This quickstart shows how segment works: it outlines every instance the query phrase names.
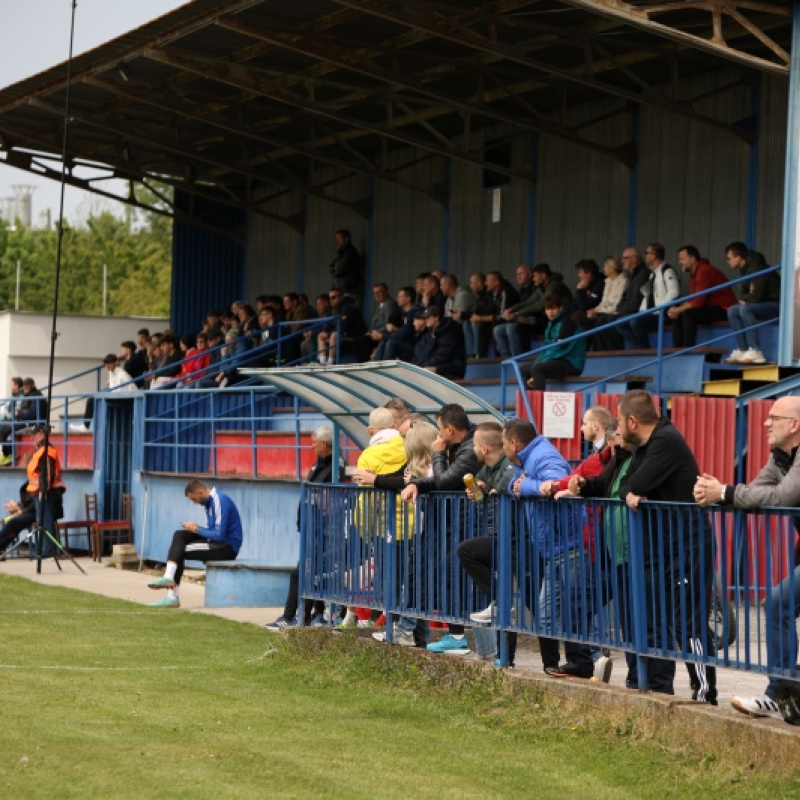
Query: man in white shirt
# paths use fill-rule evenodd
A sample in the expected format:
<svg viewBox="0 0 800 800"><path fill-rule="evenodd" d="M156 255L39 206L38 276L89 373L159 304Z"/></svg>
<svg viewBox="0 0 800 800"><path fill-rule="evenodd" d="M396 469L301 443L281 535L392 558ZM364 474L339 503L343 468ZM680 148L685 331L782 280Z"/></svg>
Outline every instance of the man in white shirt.
<svg viewBox="0 0 800 800"><path fill-rule="evenodd" d="M665 262L665 247L655 242L646 246L645 262L651 273L648 280L641 288L642 300L638 311L641 312L676 300L681 294L680 276L675 268ZM652 314L627 321L620 324L618 330L625 342L627 349L650 349L648 333L658 329L658 315L663 312L657 312Z"/></svg>

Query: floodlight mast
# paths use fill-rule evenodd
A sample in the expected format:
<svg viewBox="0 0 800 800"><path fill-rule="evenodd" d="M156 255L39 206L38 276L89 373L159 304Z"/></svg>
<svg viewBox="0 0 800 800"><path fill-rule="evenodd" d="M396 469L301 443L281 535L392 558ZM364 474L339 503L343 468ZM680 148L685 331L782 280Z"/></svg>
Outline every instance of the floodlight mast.
<svg viewBox="0 0 800 800"><path fill-rule="evenodd" d="M55 348L58 335L57 328L59 295L64 229L64 213L70 115L70 96L72 72L75 23L77 0L72 0L69 40L69 53L67 63L67 73L63 127L59 214L57 225L57 244L53 293L53 307L48 380L46 399L46 417L43 421L44 425L44 457L39 486L39 498L37 518L38 534L36 538L37 564L37 574L41 573L45 508L51 481L49 452L50 436L49 416L52 405L52 390L54 375ZM55 531L49 531L50 536L55 540Z"/></svg>

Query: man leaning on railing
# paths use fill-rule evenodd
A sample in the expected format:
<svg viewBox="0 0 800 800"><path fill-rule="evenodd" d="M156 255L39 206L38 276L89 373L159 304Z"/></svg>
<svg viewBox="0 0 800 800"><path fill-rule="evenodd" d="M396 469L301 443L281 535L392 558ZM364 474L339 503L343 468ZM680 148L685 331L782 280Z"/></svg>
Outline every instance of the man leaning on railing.
<svg viewBox="0 0 800 800"><path fill-rule="evenodd" d="M713 567L712 540L708 523L691 513L687 519L684 508L676 507L676 511L643 511L643 541L648 647L669 649L686 638L690 652L701 655L708 621L702 618L701 609L710 607ZM633 390L622 396L618 406L619 430L624 441L635 448L629 474L622 482L620 494L634 511L640 510L640 501L647 500L666 503L692 503L695 477L699 472L696 460L685 439L669 419L660 416L650 395L642 390ZM648 690L674 695L675 660L647 656L644 660ZM716 670L701 663L687 662L694 699L716 705ZM666 597L666 609L662 604Z"/></svg>
<svg viewBox="0 0 800 800"><path fill-rule="evenodd" d="M582 507L574 503L561 514L547 514L542 506L530 502L525 508L531 542L534 546L534 560L543 559L542 579L538 598L529 598L530 607L539 602L542 629L564 634L564 619L570 620L575 629L588 628L592 613L587 601L591 596L591 571L588 567L588 552L583 543L582 534L585 517ZM570 466L548 439L540 435L529 421L519 418L508 421L504 427L502 437L504 453L515 466L509 490L517 498L542 498L542 487L545 483L568 476L571 471ZM539 635L540 652L545 673L554 677L593 678L594 666L589 644L567 640L564 644L566 663L559 666L559 639ZM535 562L530 569L538 567Z"/></svg>
<svg viewBox="0 0 800 800"><path fill-rule="evenodd" d="M719 503L745 509L757 509L764 506L781 507L800 507L800 459L796 458L800 440L800 398L787 395L774 403L764 423L772 450L770 458L751 484L726 485L707 473L697 478L693 496L701 506ZM795 664L798 651L796 620L800 613L800 566L796 545L793 571L772 590L769 596L767 646L768 666L790 670ZM781 717L791 724L800 725L800 682L770 676L764 695L754 697L734 697L731 702L736 710L754 717Z"/></svg>

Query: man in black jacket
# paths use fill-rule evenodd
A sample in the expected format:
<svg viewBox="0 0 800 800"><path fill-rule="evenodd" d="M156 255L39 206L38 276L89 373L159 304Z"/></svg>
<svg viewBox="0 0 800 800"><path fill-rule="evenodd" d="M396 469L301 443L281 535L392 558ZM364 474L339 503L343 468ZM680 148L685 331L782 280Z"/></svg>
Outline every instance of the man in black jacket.
<svg viewBox="0 0 800 800"><path fill-rule="evenodd" d="M463 407L457 404L449 404L442 407L437 416L439 434L433 444L432 478L413 478L400 495L403 502L414 502L419 495L435 491L459 492L464 490L463 476L468 473L475 475L481 467L475 453L473 439L475 427L470 421ZM449 632L443 639L428 646L428 650L439 653L446 652L455 655L464 655L470 651L465 637L463 625L448 624ZM463 528L461 519L439 520L439 524L445 524L449 530L445 552L438 555L445 560L447 585L445 593L447 602L452 602L451 587L451 569L457 568L453 554L458 542L454 542L454 532ZM439 597L440 592L435 589L434 594Z"/></svg>
<svg viewBox="0 0 800 800"><path fill-rule="evenodd" d="M312 433L311 442L317 458L305 480L311 483L333 483L333 464L332 459L333 429L329 427L319 427ZM299 565L290 574L289 589L283 613L279 618L265 626L266 630L277 631L298 627L297 613L298 605ZM319 627L327 625L324 618L325 605L322 601L304 599L304 624ZM341 481L344 476L344 465L340 462L337 481ZM297 518L297 530L300 531L300 507L298 503Z"/></svg>
<svg viewBox="0 0 800 800"><path fill-rule="evenodd" d="M466 352L463 333L461 325L453 320L443 316L443 309L439 306L434 305L428 307L424 313L425 324L431 335L432 345L426 360L420 365L426 367L433 367L437 374L450 379L463 379L466 369Z"/></svg>
<svg viewBox="0 0 800 800"><path fill-rule="evenodd" d="M362 279L362 261L358 252L351 242L350 230L341 229L336 232L335 237L337 248L337 256L330 265L329 270L333 277L333 287L349 295L357 301L359 297Z"/></svg>
<svg viewBox="0 0 800 800"><path fill-rule="evenodd" d="M630 469L620 488L620 496L624 496L629 507L643 514L643 540L648 647L666 650L677 648L700 656L709 645L708 622L701 612L710 608L713 576L713 558L711 528L706 515L698 509L640 509L640 501L694 503L694 486L700 471L694 456L683 436L666 417L659 417L651 396L643 390L632 390L620 399L618 408L619 428L623 440L635 448ZM675 660L645 657L648 690L674 695ZM717 704L715 668L687 662L695 700Z"/></svg>

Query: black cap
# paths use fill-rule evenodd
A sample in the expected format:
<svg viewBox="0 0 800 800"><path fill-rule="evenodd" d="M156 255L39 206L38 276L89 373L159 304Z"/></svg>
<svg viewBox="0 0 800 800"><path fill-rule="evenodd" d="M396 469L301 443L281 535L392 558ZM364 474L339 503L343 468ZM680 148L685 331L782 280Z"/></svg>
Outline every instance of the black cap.
<svg viewBox="0 0 800 800"><path fill-rule="evenodd" d="M437 305L431 305L426 308L422 316L427 319L427 318L435 316L436 317L443 317L443 311L441 307Z"/></svg>
<svg viewBox="0 0 800 800"><path fill-rule="evenodd" d="M387 322L392 325L396 327L402 326L403 322L403 316L401 311L396 310L391 312L388 316Z"/></svg>

